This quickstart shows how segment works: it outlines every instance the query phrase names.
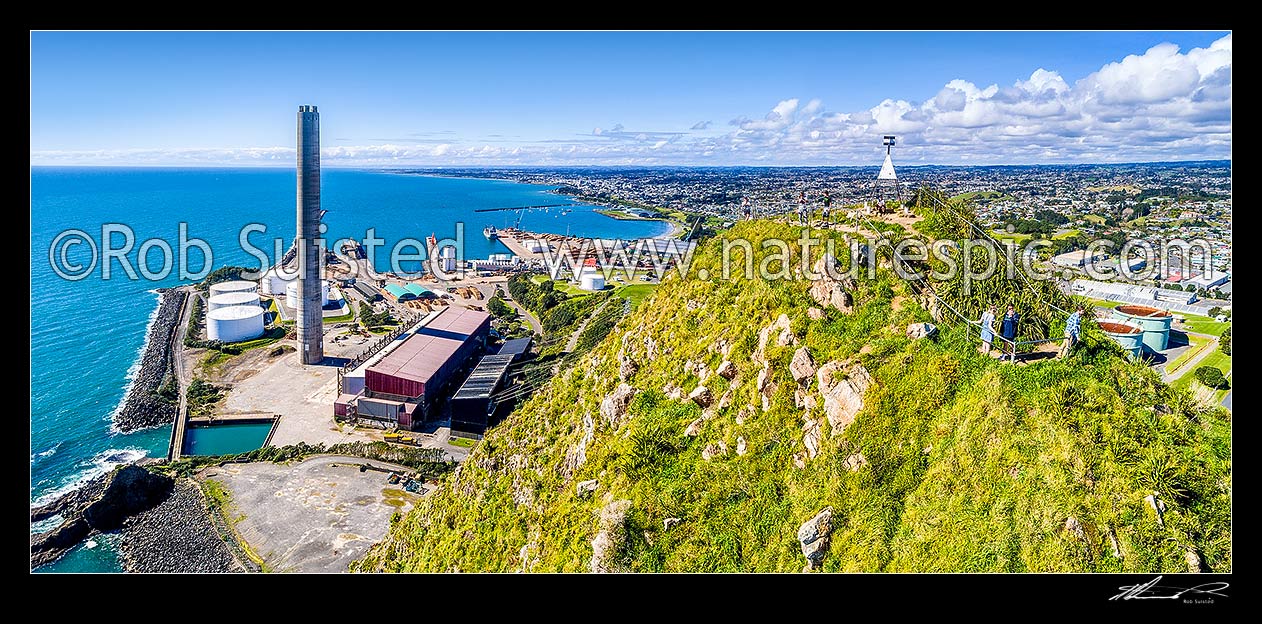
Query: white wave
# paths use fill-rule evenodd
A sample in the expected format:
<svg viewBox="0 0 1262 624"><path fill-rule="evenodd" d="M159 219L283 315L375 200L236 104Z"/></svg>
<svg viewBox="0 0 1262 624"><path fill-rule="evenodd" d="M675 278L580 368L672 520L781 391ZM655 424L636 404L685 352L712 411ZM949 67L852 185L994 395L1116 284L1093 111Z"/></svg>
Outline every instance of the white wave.
<svg viewBox="0 0 1262 624"><path fill-rule="evenodd" d="M34 463L38 459L49 457L57 452L61 446L61 442L59 441L50 448L46 450L31 455L31 462Z"/></svg>
<svg viewBox="0 0 1262 624"><path fill-rule="evenodd" d="M93 478L106 473L120 465L134 463L147 455L147 450L136 448L125 448L123 449L110 449L97 454L89 460L79 464L83 469L79 472L65 479L61 486L36 498L30 506L35 507L45 504L81 487Z"/></svg>
<svg viewBox="0 0 1262 624"><path fill-rule="evenodd" d="M98 542L93 539L89 539L85 544L86 549L93 549L98 546Z"/></svg>
<svg viewBox="0 0 1262 624"><path fill-rule="evenodd" d="M54 529L61 525L64 519L60 514L55 514L47 518L38 522L31 523L30 533L33 534L43 533Z"/></svg>
<svg viewBox="0 0 1262 624"><path fill-rule="evenodd" d="M120 433L115 424L115 418L121 411L125 404L127 398L131 391L141 367L143 355L151 340L153 327L158 318L158 314L161 307L161 295L155 290L146 291L154 294L157 300L146 322L145 338L137 351L132 363L126 372L124 378L127 383L122 396L107 418L111 424L110 429L111 433Z"/></svg>

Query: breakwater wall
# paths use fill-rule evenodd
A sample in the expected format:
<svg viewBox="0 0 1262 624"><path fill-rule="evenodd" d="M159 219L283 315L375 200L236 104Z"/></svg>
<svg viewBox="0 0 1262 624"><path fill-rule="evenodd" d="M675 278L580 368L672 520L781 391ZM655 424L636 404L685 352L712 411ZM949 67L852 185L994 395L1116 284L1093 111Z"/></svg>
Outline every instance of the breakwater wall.
<svg viewBox="0 0 1262 624"><path fill-rule="evenodd" d="M245 571L216 531L199 486L191 479L178 479L175 484L171 495L157 506L128 518L122 530L123 538L120 545L120 561L127 572L213 573Z"/></svg>
<svg viewBox="0 0 1262 624"><path fill-rule="evenodd" d="M149 328L145 345L137 372L123 400L122 407L114 414L114 428L124 432L173 423L179 403L166 401L156 394L164 379L173 368L172 340L176 333L183 330L179 323L188 294L184 289L167 289L161 292L157 313Z"/></svg>

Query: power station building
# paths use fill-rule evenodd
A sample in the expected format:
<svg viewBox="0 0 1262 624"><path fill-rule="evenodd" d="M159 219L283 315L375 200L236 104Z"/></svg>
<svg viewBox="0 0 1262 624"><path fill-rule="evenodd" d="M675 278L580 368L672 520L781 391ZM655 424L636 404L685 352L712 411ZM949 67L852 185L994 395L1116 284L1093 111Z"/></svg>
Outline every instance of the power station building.
<svg viewBox="0 0 1262 624"><path fill-rule="evenodd" d="M323 250L316 240L321 237L320 226L321 213L320 202L321 182L319 114L316 106L304 105L299 107L297 129L297 223L296 240L298 255L297 298L292 303L297 321L297 341L303 364L317 364L323 361L323 306L327 299L320 273Z"/></svg>
<svg viewBox="0 0 1262 624"><path fill-rule="evenodd" d="M334 405L334 414L375 420L404 429L411 429L423 422L431 415L433 406L460 371L485 351L491 316L484 312L452 306L444 309L425 323L342 377L341 393Z"/></svg>
<svg viewBox="0 0 1262 624"><path fill-rule="evenodd" d="M507 377L508 370L516 357L511 353L484 356L450 400L452 433L465 433L481 436L488 427L495 424L497 407L496 393L502 388Z"/></svg>

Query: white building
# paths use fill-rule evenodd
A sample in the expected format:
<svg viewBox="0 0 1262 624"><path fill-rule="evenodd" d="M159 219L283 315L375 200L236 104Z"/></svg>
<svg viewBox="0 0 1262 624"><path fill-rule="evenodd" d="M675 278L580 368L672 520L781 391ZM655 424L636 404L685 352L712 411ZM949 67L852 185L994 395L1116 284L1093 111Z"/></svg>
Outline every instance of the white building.
<svg viewBox="0 0 1262 624"><path fill-rule="evenodd" d="M1185 280L1184 283L1189 283L1194 285L1199 288L1208 289L1225 284L1230 280L1230 275L1226 272L1210 270L1197 276Z"/></svg>
<svg viewBox="0 0 1262 624"><path fill-rule="evenodd" d="M1054 264L1067 267L1082 267L1107 257L1107 254L1100 252L1091 253L1086 250L1076 250L1054 256L1051 260Z"/></svg>

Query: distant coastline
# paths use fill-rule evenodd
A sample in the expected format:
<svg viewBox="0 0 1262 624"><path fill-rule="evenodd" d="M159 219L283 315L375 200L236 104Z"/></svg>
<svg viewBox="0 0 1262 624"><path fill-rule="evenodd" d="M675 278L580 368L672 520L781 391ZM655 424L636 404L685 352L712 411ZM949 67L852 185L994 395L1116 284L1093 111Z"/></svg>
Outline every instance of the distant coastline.
<svg viewBox="0 0 1262 624"><path fill-rule="evenodd" d="M580 204L594 207L593 211L607 217L621 221L650 221L663 222L670 225L670 229L665 233L657 235L651 238L675 238L686 229L683 225L672 219L664 217L643 217L625 212L617 208L620 203L611 204L606 201L583 196L574 189L561 186L532 183L505 177L486 177L474 175L443 174L405 169L381 169L368 171L396 174L404 174L422 177L450 179L493 181L544 187L544 192L565 197ZM624 205L634 207L641 207L629 202ZM656 212L657 208L645 207Z"/></svg>

